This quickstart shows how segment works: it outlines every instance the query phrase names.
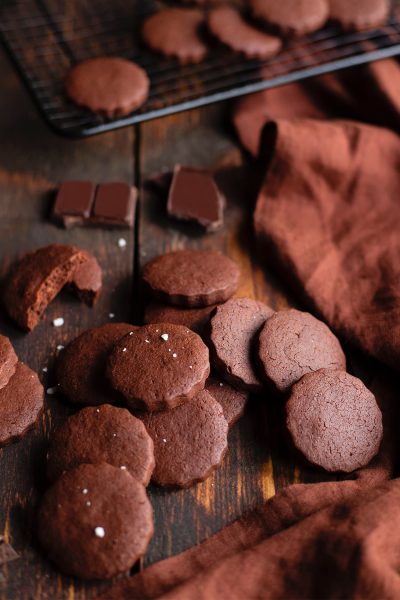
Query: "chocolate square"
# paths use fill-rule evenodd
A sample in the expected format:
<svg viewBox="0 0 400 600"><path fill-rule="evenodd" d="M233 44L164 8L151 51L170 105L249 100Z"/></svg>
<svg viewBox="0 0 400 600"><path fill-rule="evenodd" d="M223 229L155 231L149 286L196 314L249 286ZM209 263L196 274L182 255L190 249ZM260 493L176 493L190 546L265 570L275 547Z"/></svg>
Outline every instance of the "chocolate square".
<svg viewBox="0 0 400 600"><path fill-rule="evenodd" d="M93 223L132 228L134 223L136 202L137 198L137 189L122 182L113 182L109 183L103 183L98 186L93 209L92 219Z"/></svg>
<svg viewBox="0 0 400 600"><path fill-rule="evenodd" d="M96 186L93 182L87 181L64 181L59 187L53 209L53 216L56 221L61 223L66 227L70 227L74 225L82 225L90 216L93 204L95 194Z"/></svg>

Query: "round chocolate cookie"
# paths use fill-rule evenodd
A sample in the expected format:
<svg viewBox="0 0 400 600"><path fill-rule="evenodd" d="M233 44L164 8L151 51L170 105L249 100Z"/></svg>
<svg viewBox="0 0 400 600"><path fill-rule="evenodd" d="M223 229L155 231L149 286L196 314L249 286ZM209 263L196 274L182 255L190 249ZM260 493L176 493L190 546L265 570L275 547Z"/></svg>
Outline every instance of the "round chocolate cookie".
<svg viewBox="0 0 400 600"><path fill-rule="evenodd" d="M112 386L124 396L129 406L138 410L157 411L175 407L189 400L203 388L210 371L208 348L197 334L182 326L170 324L150 324L137 329L132 335L127 335L115 345L109 356L107 370Z"/></svg>
<svg viewBox="0 0 400 600"><path fill-rule="evenodd" d="M77 104L99 114L104 114L110 118L126 116L141 106L147 100L150 83L145 71L136 64L123 58L109 57L99 57L86 60L73 67L68 75L65 86L67 95Z"/></svg>
<svg viewBox="0 0 400 600"><path fill-rule="evenodd" d="M202 336L209 322L211 313L217 305L213 305L200 308L185 308L170 306L154 302L146 306L145 311L144 320L146 324L153 323L169 323L184 326Z"/></svg>
<svg viewBox="0 0 400 600"><path fill-rule="evenodd" d="M227 450L227 442L228 424L223 414L222 407L207 391L203 390L196 395L192 400L173 410L141 415L147 430L153 440L156 466L151 479L161 486L174 486L186 488L197 482L205 480L221 463Z"/></svg>
<svg viewBox="0 0 400 600"><path fill-rule="evenodd" d="M282 49L282 41L278 37L267 34L248 23L235 8L225 5L210 11L207 18L208 27L211 33L221 42L226 45L234 51L243 53L249 59L267 60L277 54Z"/></svg>
<svg viewBox="0 0 400 600"><path fill-rule="evenodd" d="M44 400L44 389L36 373L21 362L17 363L15 372L9 380L8 384L0 390L0 446L5 446L23 437L25 433L34 427L39 419L43 410Z"/></svg>
<svg viewBox="0 0 400 600"><path fill-rule="evenodd" d="M18 358L10 341L7 337L0 335L0 389L4 388L8 383L13 374L15 373L18 361Z"/></svg>
<svg viewBox="0 0 400 600"><path fill-rule="evenodd" d="M381 443L383 431L382 424L382 415L374 396L360 380L340 370L322 369L315 372L304 375L300 381L293 386L286 408L286 424L294 445L309 462L331 472L351 472L367 465L378 452Z"/></svg>
<svg viewBox="0 0 400 600"><path fill-rule="evenodd" d="M264 374L268 382L279 392L287 392L293 384L299 380L304 374L326 368L346 370L346 359L339 341L326 324L307 313L291 309L275 313L264 325L259 335L259 356Z"/></svg>
<svg viewBox="0 0 400 600"><path fill-rule="evenodd" d="M229 258L215 251L187 250L181 250L157 257L144 266L143 278L153 297L168 304L189 307L202 307L223 302L230 298L238 288L240 273L236 264Z"/></svg>
<svg viewBox="0 0 400 600"><path fill-rule="evenodd" d="M378 27L384 25L389 17L391 6L390 0L330 0L330 15L331 19L339 23L344 30L355 30L360 31L366 29Z"/></svg>
<svg viewBox="0 0 400 600"><path fill-rule="evenodd" d="M134 478L145 486L149 483L154 467L154 458L153 443L146 431L142 422L131 414L128 410L111 406L107 404L97 408L89 407L84 409L69 418L52 436L47 456L47 472L49 480L56 480L65 471L85 463L94 464L104 462L129 471Z"/></svg>
<svg viewBox="0 0 400 600"><path fill-rule="evenodd" d="M84 464L64 473L44 495L39 508L37 526L39 540L49 557L64 573L84 579L105 579L129 570L146 551L153 532L153 520L152 509L147 497L145 487L137 481L125 470L103 463L94 465Z"/></svg>
<svg viewBox="0 0 400 600"><path fill-rule="evenodd" d="M225 380L239 389L251 392L258 392L262 390L263 386L254 368L254 355L258 332L264 324L274 313L272 309L263 303L247 298L239 298L230 300L216 309L211 321L210 348L212 363L215 368Z"/></svg>
<svg viewBox="0 0 400 600"><path fill-rule="evenodd" d="M167 57L176 57L181 64L198 63L204 59L208 51L207 47L203 41L200 34L200 29L204 22L204 17L203 12L197 9L177 8L172 7L161 10L148 17L143 25L142 34L144 42L153 50L157 51Z"/></svg>
<svg viewBox="0 0 400 600"><path fill-rule="evenodd" d="M302 35L313 32L323 27L328 19L329 15L329 4L328 0L285 0L281 2L274 0L250 0L250 4L255 17L263 21L272 28L278 31L284 35Z"/></svg>
<svg viewBox="0 0 400 600"><path fill-rule="evenodd" d="M210 377L206 382L205 388L222 407L224 416L228 423L229 429L241 418L244 413L248 399L248 394L249 393L237 390L225 382L222 382L212 377Z"/></svg>
<svg viewBox="0 0 400 600"><path fill-rule="evenodd" d="M85 331L66 346L59 355L56 366L56 379L60 386L62 393L75 403L87 405L96 405L119 401L122 397L112 389L105 375L107 358L114 345L124 336L135 330L135 326L124 323L109 323L102 326Z"/></svg>

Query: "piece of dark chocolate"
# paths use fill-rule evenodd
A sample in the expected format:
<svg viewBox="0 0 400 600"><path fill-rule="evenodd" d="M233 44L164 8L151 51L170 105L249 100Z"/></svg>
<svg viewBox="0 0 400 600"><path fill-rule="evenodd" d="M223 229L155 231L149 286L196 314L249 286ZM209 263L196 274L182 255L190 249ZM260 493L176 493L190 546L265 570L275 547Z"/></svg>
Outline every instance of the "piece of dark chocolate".
<svg viewBox="0 0 400 600"><path fill-rule="evenodd" d="M223 225L223 212L225 203L223 195L220 192L211 173L205 170L177 165L174 170L174 173L169 193L167 205L167 210L169 215L179 219L195 221L204 227L209 231L214 231Z"/></svg>
<svg viewBox="0 0 400 600"><path fill-rule="evenodd" d="M97 189L93 210L92 219L93 224L100 224L111 225L117 227L127 227L132 228L134 223L135 209L137 197L137 189L123 182L100 183Z"/></svg>
<svg viewBox="0 0 400 600"><path fill-rule="evenodd" d="M96 189L96 185L89 181L67 181L62 182L58 190L53 210L53 216L56 221L68 228L74 226L83 225L85 220L89 218L91 213Z"/></svg>

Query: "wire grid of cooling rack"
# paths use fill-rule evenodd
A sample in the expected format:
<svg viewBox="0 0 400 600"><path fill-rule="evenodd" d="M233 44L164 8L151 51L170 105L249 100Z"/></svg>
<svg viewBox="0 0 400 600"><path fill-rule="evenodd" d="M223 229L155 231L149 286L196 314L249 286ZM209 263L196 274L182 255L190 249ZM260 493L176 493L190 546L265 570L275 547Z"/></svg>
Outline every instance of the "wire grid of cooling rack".
<svg viewBox="0 0 400 600"><path fill-rule="evenodd" d="M400 54L400 13L398 3L385 27L363 32L346 33L331 25L312 35L287 42L278 56L265 62L246 59L217 44L201 64L182 66L173 59L166 59L146 49L140 42L140 26L145 17L162 5L154 0L6 0L2 0L0 10L0 34L14 62L40 110L54 131L72 137L81 137L103 132L169 114L242 95L378 59ZM139 110L124 118L110 119L96 115L71 103L65 95L63 87L66 75L71 66L84 59L98 55L122 56L135 61L147 71L151 81L151 91L148 100Z"/></svg>

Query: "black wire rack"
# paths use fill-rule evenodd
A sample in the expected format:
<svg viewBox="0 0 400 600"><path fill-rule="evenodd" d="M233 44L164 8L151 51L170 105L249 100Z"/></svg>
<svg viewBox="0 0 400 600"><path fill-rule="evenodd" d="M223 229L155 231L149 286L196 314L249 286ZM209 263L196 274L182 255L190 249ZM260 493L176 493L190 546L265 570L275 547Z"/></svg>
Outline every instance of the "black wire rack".
<svg viewBox="0 0 400 600"><path fill-rule="evenodd" d="M397 3L387 24L381 28L364 32L344 33L332 24L312 35L287 42L278 56L265 62L246 59L216 44L205 60L199 65L180 66L176 60L164 58L146 49L140 42L140 30L143 19L162 5L155 0L0 0L0 34L15 64L41 112L54 131L67 136L80 137L92 135L170 114L304 79L313 76L400 54L400 11ZM110 119L96 115L71 103L65 95L63 87L66 75L71 66L87 58L100 55L122 56L135 61L147 71L151 81L150 97L140 109L125 118Z"/></svg>

